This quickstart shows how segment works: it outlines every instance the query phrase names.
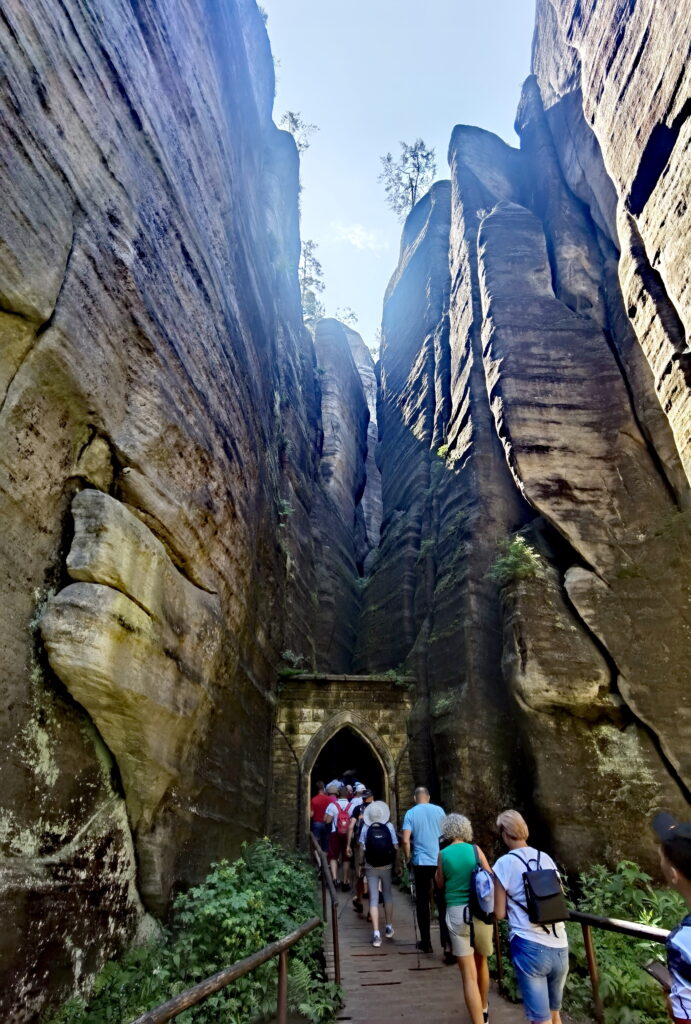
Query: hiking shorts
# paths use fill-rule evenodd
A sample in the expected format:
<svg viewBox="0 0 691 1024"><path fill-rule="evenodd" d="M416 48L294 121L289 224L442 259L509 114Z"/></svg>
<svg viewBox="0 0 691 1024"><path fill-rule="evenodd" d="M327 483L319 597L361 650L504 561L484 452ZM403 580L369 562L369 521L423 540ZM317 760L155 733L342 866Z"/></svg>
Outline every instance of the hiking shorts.
<svg viewBox="0 0 691 1024"><path fill-rule="evenodd" d="M568 947L557 948L528 940L515 935L510 942L510 951L518 985L524 1004L525 1016L531 1021L547 1021L553 1012L561 1009L562 995L569 966Z"/></svg>
<svg viewBox="0 0 691 1024"><path fill-rule="evenodd" d="M476 919L472 919L472 936L471 932L471 919L466 904L447 907L446 920L453 955L460 957L470 956L474 952L484 957L490 956L493 951L493 927Z"/></svg>
<svg viewBox="0 0 691 1024"><path fill-rule="evenodd" d="M348 838L347 834L340 834L336 831L332 831L329 836L328 856L332 860L337 860L340 858L344 863L350 860L346 853L348 845Z"/></svg>

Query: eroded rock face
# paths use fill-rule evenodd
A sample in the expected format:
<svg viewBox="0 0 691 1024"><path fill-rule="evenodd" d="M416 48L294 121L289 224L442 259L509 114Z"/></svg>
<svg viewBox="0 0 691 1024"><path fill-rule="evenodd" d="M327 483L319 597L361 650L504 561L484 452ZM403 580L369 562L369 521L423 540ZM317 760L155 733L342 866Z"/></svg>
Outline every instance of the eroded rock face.
<svg viewBox="0 0 691 1024"><path fill-rule="evenodd" d="M365 487L360 504L362 513L362 525L363 529L358 554L358 562L364 568L369 556L378 546L380 538L382 514L381 475L375 459L379 437L377 415L378 377L370 351L359 334L353 330L346 328L346 333L355 364L358 371L367 405L369 417L367 431L367 454L365 466Z"/></svg>
<svg viewBox="0 0 691 1024"><path fill-rule="evenodd" d="M675 19L685 39L688 14L656 10L657 42L646 28L646 4L632 12L615 2L594 6L540 2L531 75L524 87L517 119L522 148L515 150L482 129L457 126L450 141L451 204L447 262L426 221L440 184L412 211L404 230L401 258L385 303L380 403L383 535L366 590L360 651L377 651L379 669L391 668L402 658L419 680L419 699L412 725L420 773L438 777L442 801L477 816L479 841L491 815L508 801L531 810L536 836L553 845L569 868L629 854L654 867L645 821L656 807L673 806L683 813L691 782L688 757L691 536L688 527L689 485L684 470L688 431L682 274L661 253L679 253L684 216L684 105L686 68L676 55L665 58ZM448 319L446 370L430 340L430 299L449 289L435 308L437 323ZM643 202L643 180L650 167L651 139L673 141L669 129L678 132ZM540 578L522 577L519 539L526 534L539 549ZM643 112L644 83L665 62L658 86L667 97ZM394 574L404 582L399 608L384 603ZM497 541L504 541L509 570L498 561ZM392 620L391 641L382 626L386 615ZM678 206L662 230L674 194ZM646 247L654 239L658 255L651 261ZM644 129L631 141L637 116Z"/></svg>
<svg viewBox="0 0 691 1024"><path fill-rule="evenodd" d="M634 5L618 0L586 6L571 0L539 0L533 62L562 169L571 188L587 204L620 253L619 276L631 324L651 370L657 395L672 429L678 452L689 478L691 432L688 333L690 327L688 274L691 214L687 198L691 190L691 123L690 110L691 72L687 58L691 37L691 12L685 7L648 0Z"/></svg>
<svg viewBox="0 0 691 1024"><path fill-rule="evenodd" d="M351 670L355 646L360 596L358 558L357 521L364 519L361 501L365 487L368 444L368 407L360 374L354 360L349 341L350 331L334 319L323 319L316 326L314 341L321 392L321 418L323 435L319 470L320 484L314 507L314 527L318 561L315 618L316 657L319 670L326 672L347 672Z"/></svg>
<svg viewBox="0 0 691 1024"><path fill-rule="evenodd" d="M504 610L504 675L516 702L515 719L527 756L533 787L531 802L537 826L544 830L560 862L570 864L614 863L635 851L647 870L657 872L657 852L653 843L640 842L647 834L652 813L661 806L668 806L683 816L687 802L659 756L650 733L635 720L626 699L622 699L622 681L583 621L573 612L558 572L550 563L553 553L539 528L525 533L539 557L536 574L506 582L502 595ZM616 827L600 829L597 821L616 822Z"/></svg>
<svg viewBox="0 0 691 1024"><path fill-rule="evenodd" d="M140 886L149 903L161 910L165 907L167 880L174 873L171 862L163 878L160 869L149 873L144 866L168 860L175 847L175 825L172 819L152 837L152 828L163 799L173 787L183 792L193 771L194 754L210 713L213 682L218 674L222 632L220 599L189 582L174 566L160 540L120 502L95 490L78 492L72 504L75 532L66 567L74 581L49 600L40 622L50 666L94 722L117 763L123 785L130 823L135 831L142 856Z"/></svg>
<svg viewBox="0 0 691 1024"><path fill-rule="evenodd" d="M312 343L302 323L296 272L298 162L294 142L272 124L273 66L263 22L254 2L137 5L64 3L59 9L31 0L6 11L2 24L0 261L1 349L0 463L3 635L2 917L15 929L3 942L2 1019L31 1020L50 1000L69 993L134 934L145 905L161 914L173 888L205 875L210 862L265 831L273 689L285 640L313 651L311 593L315 588L312 522L319 412ZM51 662L39 643L39 619Z"/></svg>

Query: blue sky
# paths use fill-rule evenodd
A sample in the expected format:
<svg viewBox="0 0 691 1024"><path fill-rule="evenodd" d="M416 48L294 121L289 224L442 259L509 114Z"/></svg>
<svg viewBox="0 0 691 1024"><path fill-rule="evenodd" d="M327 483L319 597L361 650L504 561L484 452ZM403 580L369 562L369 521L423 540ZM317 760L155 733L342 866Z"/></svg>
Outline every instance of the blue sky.
<svg viewBox="0 0 691 1024"><path fill-rule="evenodd" d="M436 149L437 178L448 177L447 147L454 124L473 124L495 132L511 144L517 144L513 123L522 83L529 71L535 0L272 0L260 0L268 16L268 29L278 69L274 121L286 110L299 111L305 120L320 126L302 160L302 237L316 241L326 284L324 299L328 315L340 307L351 307L359 317L357 328L369 345L379 324L384 291L397 262L401 225L386 205L382 183L377 182L381 154L400 153L399 141L413 142L419 136Z"/></svg>

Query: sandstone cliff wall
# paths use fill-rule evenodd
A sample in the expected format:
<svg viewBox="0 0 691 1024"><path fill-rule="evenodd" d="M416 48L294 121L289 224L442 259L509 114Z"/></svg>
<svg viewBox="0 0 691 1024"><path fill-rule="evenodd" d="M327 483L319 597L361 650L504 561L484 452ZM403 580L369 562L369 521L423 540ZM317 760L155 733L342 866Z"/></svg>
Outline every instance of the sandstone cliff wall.
<svg viewBox="0 0 691 1024"><path fill-rule="evenodd" d="M646 827L652 810L669 805L684 813L691 783L688 759L691 543L687 467L689 382L684 378L688 303L685 265L688 69L671 40L686 39L691 19L670 5L564 4L538 3L532 75L525 84L517 117L520 150L479 129L458 126L449 149L452 183L438 183L412 211L404 228L400 260L385 299L380 404L383 531L362 607L361 666L382 670L404 664L418 676L418 705L411 724L421 774L438 779L443 802L470 813L489 842L492 816L508 801L520 804L568 867L630 855L653 867L655 855Z"/></svg>
<svg viewBox="0 0 691 1024"><path fill-rule="evenodd" d="M1 330L0 480L3 634L2 940L2 1019L31 1020L47 998L68 993L134 934L145 908L162 914L173 886L197 879L214 857L233 854L241 841L265 831L274 677L287 636L312 651L310 594L315 590L312 509L318 452L319 405L311 340L303 327L297 285L297 153L292 139L272 124L273 67L265 29L254 2L136 4L32 1L7 7L2 18L0 274Z"/></svg>
<svg viewBox="0 0 691 1024"><path fill-rule="evenodd" d="M366 465L368 449L368 406L360 373L353 357L351 342L352 334L364 346L359 336L334 319L325 319L316 323L314 341L321 394L322 433L319 468L319 486L315 499L313 522L316 561L315 620L316 668L322 672L349 672L352 667L360 605L360 576L364 545L367 551L362 498L366 482Z"/></svg>

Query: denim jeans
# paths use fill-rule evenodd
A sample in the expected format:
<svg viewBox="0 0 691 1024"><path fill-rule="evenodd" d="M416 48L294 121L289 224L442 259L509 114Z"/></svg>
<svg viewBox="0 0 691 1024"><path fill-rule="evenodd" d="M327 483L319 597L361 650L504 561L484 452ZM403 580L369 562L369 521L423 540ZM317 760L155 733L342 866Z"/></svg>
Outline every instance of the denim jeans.
<svg viewBox="0 0 691 1024"><path fill-rule="evenodd" d="M552 1011L560 1010L563 990L568 971L568 947L556 948L515 935L510 942L511 955L520 992L523 1000L525 1014L529 1021L536 1022L548 1021Z"/></svg>
<svg viewBox="0 0 691 1024"><path fill-rule="evenodd" d="M323 822L314 822L313 820L310 827L311 831L315 837L321 848L325 853L328 852L328 843L331 826Z"/></svg>

